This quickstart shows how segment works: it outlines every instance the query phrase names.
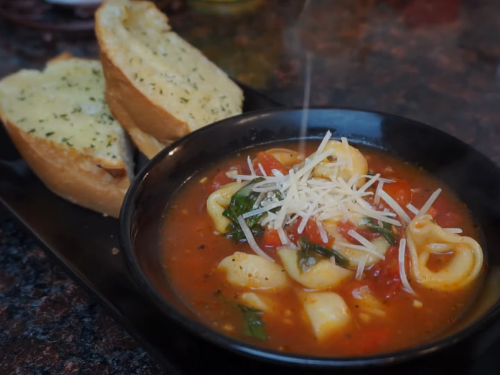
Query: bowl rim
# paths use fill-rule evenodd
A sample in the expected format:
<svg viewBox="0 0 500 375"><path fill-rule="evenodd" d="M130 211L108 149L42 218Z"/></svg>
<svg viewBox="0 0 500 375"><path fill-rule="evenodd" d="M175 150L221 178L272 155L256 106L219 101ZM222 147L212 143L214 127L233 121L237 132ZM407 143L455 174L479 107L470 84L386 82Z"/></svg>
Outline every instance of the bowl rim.
<svg viewBox="0 0 500 375"><path fill-rule="evenodd" d="M305 354L284 352L255 345L226 335L211 328L207 325L187 316L161 295L151 283L142 270L135 253L132 239L130 235L131 220L135 199L145 178L163 159L167 158L169 153L181 144L227 123L238 121L264 114L272 114L278 112L295 112L304 110L299 107L284 107L280 108L271 108L248 112L219 121L196 130L183 137L166 147L151 159L148 163L135 177L125 196L120 213L119 237L121 249L124 253L127 266L139 290L147 295L161 311L167 317L179 323L190 332L208 342L241 355L252 358L280 365L301 365L313 368L354 368L394 364L416 359L453 346L485 328L500 316L500 299L481 316L469 325L446 337L415 346L391 352L370 355L356 356L318 356ZM425 128L449 138L486 159L498 170L499 168L486 156L465 142L439 129L418 121L389 113L352 107L328 106L313 106L309 110L326 110L359 112L379 115L392 118ZM272 140L277 142L281 140Z"/></svg>

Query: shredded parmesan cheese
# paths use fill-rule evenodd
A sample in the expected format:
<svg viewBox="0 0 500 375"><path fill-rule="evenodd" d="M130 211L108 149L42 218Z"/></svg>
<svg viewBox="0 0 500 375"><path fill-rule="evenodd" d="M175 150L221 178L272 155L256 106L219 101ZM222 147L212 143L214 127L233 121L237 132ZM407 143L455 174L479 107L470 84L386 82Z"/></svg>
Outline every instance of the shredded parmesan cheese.
<svg viewBox="0 0 500 375"><path fill-rule="evenodd" d="M348 138L342 137L341 136L341 140L344 146L344 147L346 154L346 155L350 155L349 149L349 145L347 139ZM352 171L353 167L353 162L351 157L349 157L348 160L349 167Z"/></svg>
<svg viewBox="0 0 500 375"><path fill-rule="evenodd" d="M435 201L439 195L441 193L442 189L437 189L429 198L422 208L420 210L416 216L416 218L420 218L427 213L427 212L432 205Z"/></svg>
<svg viewBox="0 0 500 375"><path fill-rule="evenodd" d="M372 175L351 173L346 181L339 175L346 167L353 171L353 160L347 157L340 161L338 157L331 163L324 159L336 154L334 149L325 149L331 137L331 132L327 132L314 155L292 168L286 176L275 168L267 175L261 163L253 167L250 157L247 158L250 174L246 175L233 172L229 177L239 181L252 181L257 177L254 170L259 170L263 179L252 187L253 192L260 193L252 210L237 218L250 247L255 253L267 259L272 260L257 244L250 229L244 219L261 214L260 225L274 228L277 232L283 247L297 249L296 244L291 242L287 235L285 226L296 222L298 234L303 233L310 219L316 222L322 244L328 244L329 238L325 221L330 219L334 223L350 221L360 226L372 221L382 227L385 223L404 228L411 220L405 209L414 214L425 214L441 190L434 193L420 211L410 204L403 208L383 190L384 184L395 182L377 175ZM354 244L347 241L334 241L333 250L352 249L365 252L359 261L355 276L359 281L363 276L367 263L375 258L384 260L385 256L378 252L374 244L355 230L351 230L347 233L358 242ZM398 259L400 276L405 292L414 293L408 281L404 267L405 257L406 239L402 238L399 245ZM325 178L315 177L313 171L321 162L331 167L332 174ZM447 228L449 233L461 233L459 228ZM347 139L343 138L341 143L349 150ZM362 186L357 185L360 179L366 179ZM382 199L386 205L379 205Z"/></svg>
<svg viewBox="0 0 500 375"><path fill-rule="evenodd" d="M411 221L409 217L406 213L393 198L388 195L385 191L381 190L379 192L379 196L393 209L404 222L408 224Z"/></svg>
<svg viewBox="0 0 500 375"><path fill-rule="evenodd" d="M368 248L364 246L351 244L351 243L336 241L334 247L334 249L338 246L350 248L358 250L361 250L371 254L381 259L385 259L385 256L379 253L371 248Z"/></svg>
<svg viewBox="0 0 500 375"><path fill-rule="evenodd" d="M379 181L374 198L374 204L378 205L380 202L380 192L383 188L384 183L383 181Z"/></svg>
<svg viewBox="0 0 500 375"><path fill-rule="evenodd" d="M261 163L258 163L259 170L260 170L263 176L267 176L267 175Z"/></svg>
<svg viewBox="0 0 500 375"><path fill-rule="evenodd" d="M350 236L354 238L366 247L374 250L375 248L375 247L372 243L355 231L353 230L349 230L348 233Z"/></svg>
<svg viewBox="0 0 500 375"><path fill-rule="evenodd" d="M284 175L283 173L276 169L272 169L272 172L275 177L283 177Z"/></svg>
<svg viewBox="0 0 500 375"><path fill-rule="evenodd" d="M458 228L443 228L443 230L450 233L459 234L463 232L462 229Z"/></svg>
<svg viewBox="0 0 500 375"><path fill-rule="evenodd" d="M273 203L261 208L259 208L255 210L247 212L242 215L244 219L245 218L246 218L264 213L278 207L282 205L282 204L281 200L280 202Z"/></svg>
<svg viewBox="0 0 500 375"><path fill-rule="evenodd" d="M317 221L317 225L319 233L324 244L328 243L328 235L321 222L322 221Z"/></svg>
<svg viewBox="0 0 500 375"><path fill-rule="evenodd" d="M398 252L399 270L400 277L405 291L409 293L415 294L409 283L406 275L405 264L406 239L404 238L400 240Z"/></svg>
<svg viewBox="0 0 500 375"><path fill-rule="evenodd" d="M413 214L417 215L419 211L417 208L410 203L406 206L408 210L412 212Z"/></svg>
<svg viewBox="0 0 500 375"><path fill-rule="evenodd" d="M280 240L282 244L282 245L286 245L290 243L290 242L285 232L284 231L283 227L279 227L277 230Z"/></svg>
<svg viewBox="0 0 500 375"><path fill-rule="evenodd" d="M250 156L248 156L247 159L248 166L251 173L251 176L255 177L256 175L255 171L253 167L253 165L251 161Z"/></svg>
<svg viewBox="0 0 500 375"><path fill-rule="evenodd" d="M322 153L326 145L331 138L332 133L328 130L325 135L317 150L317 153Z"/></svg>
<svg viewBox="0 0 500 375"><path fill-rule="evenodd" d="M269 256L260 248L256 242L250 229L242 216L238 216L238 222L240 225L249 245L256 254L271 261L271 263L275 261Z"/></svg>
<svg viewBox="0 0 500 375"><path fill-rule="evenodd" d="M361 280L363 275L364 269L367 261L369 257L369 256L367 253L361 260L358 265L356 274L355 279L357 280Z"/></svg>

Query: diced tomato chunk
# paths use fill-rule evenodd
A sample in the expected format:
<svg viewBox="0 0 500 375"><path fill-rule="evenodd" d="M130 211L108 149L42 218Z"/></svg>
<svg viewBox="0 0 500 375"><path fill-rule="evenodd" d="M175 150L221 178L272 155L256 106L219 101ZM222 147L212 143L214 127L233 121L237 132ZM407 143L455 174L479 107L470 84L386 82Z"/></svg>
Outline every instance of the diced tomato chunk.
<svg viewBox="0 0 500 375"><path fill-rule="evenodd" d="M388 299L392 297L401 289L402 285L399 273L398 250L398 246L390 246L385 253L385 259L378 262L368 271L368 278L374 282L374 292L381 297ZM407 264L409 266L409 258L406 256Z"/></svg>
<svg viewBox="0 0 500 375"><path fill-rule="evenodd" d="M274 228L267 227L264 232L263 241L264 246L269 247L276 247L281 245L282 244L278 233L277 230L273 229Z"/></svg>
<svg viewBox="0 0 500 375"><path fill-rule="evenodd" d="M220 187L230 183L235 182L235 180L228 177L226 173L232 170L236 170L238 172L236 173L241 173L240 167L239 166L231 167L229 169L220 171L217 175L213 178L211 187L213 192L219 189Z"/></svg>
<svg viewBox="0 0 500 375"><path fill-rule="evenodd" d="M279 171L285 175L288 174L288 170L283 166L281 162L272 155L268 153L264 152L259 152L257 155L256 160L254 164L254 167L256 174L262 176L262 173L259 167L259 163L261 164L267 176L272 176L273 174L272 170L274 169Z"/></svg>
<svg viewBox="0 0 500 375"><path fill-rule="evenodd" d="M298 228L301 224L301 220L294 221L294 223L287 227L286 231L290 240L295 243L302 237L306 237L310 242L318 244L329 247L333 246L335 239L327 233L328 241L327 243L324 243L321 237L318 226L315 220L309 219L302 233L298 234Z"/></svg>
<svg viewBox="0 0 500 375"><path fill-rule="evenodd" d="M356 232L365 238L370 241L379 237L380 237L380 234L372 231L368 229L364 229L356 227L352 222L348 221L344 223L340 222L337 227L337 231L349 242L353 244L360 244L360 242L347 233L351 230Z"/></svg>
<svg viewBox="0 0 500 375"><path fill-rule="evenodd" d="M310 242L330 247L333 246L334 241L335 239L327 234L327 243L324 242L321 236L319 228L316 221L311 219L309 219L307 223L305 228L305 232Z"/></svg>
<svg viewBox="0 0 500 375"><path fill-rule="evenodd" d="M390 196L401 206L406 210L406 205L408 205L411 201L412 194L410 185L406 180L398 179L394 179L396 182L384 184L383 189L386 193Z"/></svg>
<svg viewBox="0 0 500 375"><path fill-rule="evenodd" d="M296 221L289 225L285 228L285 231L288 237L292 242L297 243L301 235L299 235L298 231L298 227L301 221L297 220Z"/></svg>

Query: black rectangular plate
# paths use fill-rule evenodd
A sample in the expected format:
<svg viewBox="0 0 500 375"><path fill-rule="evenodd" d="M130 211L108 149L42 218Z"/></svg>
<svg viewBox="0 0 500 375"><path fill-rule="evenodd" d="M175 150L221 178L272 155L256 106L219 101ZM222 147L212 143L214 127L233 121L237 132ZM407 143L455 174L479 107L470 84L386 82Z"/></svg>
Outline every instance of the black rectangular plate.
<svg viewBox="0 0 500 375"><path fill-rule="evenodd" d="M72 204L51 193L30 170L11 143L2 126L0 132L0 202L38 241L45 250L62 264L70 275L92 292L113 317L158 360L174 374L192 375L196 374L245 375L285 374L290 375L314 372L297 367L285 367L267 364L243 357L214 346L191 334L168 319L136 288L129 275L121 254L113 255L112 250L118 247L118 221ZM500 322L484 334L459 346L417 362L380 369L368 369L352 371L343 370L325 371L325 373L418 374L438 373L443 374L500 374ZM245 97L244 112L280 106L280 104L242 84Z"/></svg>

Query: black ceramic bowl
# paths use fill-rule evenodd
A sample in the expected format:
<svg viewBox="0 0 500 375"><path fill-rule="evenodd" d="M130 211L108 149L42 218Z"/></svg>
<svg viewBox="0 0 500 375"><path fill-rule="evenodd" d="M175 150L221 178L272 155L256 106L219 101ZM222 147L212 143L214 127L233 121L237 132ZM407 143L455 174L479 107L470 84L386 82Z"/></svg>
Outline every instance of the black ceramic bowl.
<svg viewBox="0 0 500 375"><path fill-rule="evenodd" d="M165 319L173 319L204 339L228 349L257 358L275 362L322 367L344 366L349 367L394 363L443 349L464 339L485 327L500 315L500 285L499 279L500 253L498 246L500 239L500 171L492 162L466 144L447 134L431 127L408 119L381 113L344 109L313 109L308 112L307 138L322 138L329 129L335 138L346 136L351 142L369 145L384 150L428 171L451 187L470 210L481 230L488 269L483 286L474 305L463 318L432 342L395 352L361 357L319 357L268 350L227 336L209 328L198 320L195 314L187 309L178 298L169 283L160 259L160 229L165 208L180 186L202 168L224 158L227 154L257 145L299 138L303 110L275 109L248 113L222 121L192 133L166 148L151 161L136 178L125 199L121 213L121 243L131 272L138 286L165 314Z"/></svg>

